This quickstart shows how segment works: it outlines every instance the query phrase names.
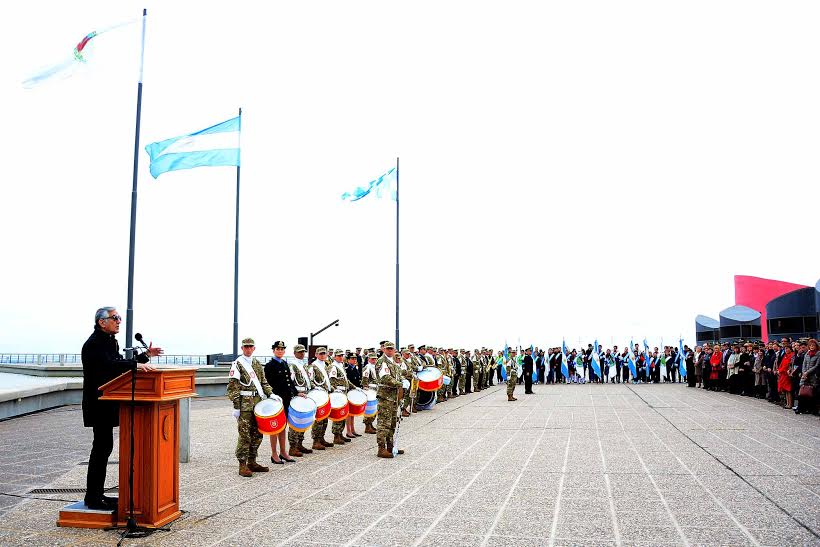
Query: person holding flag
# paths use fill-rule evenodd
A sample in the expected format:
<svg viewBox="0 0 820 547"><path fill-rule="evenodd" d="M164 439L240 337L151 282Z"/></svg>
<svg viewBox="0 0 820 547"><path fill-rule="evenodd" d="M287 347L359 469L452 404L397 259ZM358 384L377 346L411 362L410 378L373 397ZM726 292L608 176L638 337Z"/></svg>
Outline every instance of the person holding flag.
<svg viewBox="0 0 820 547"><path fill-rule="evenodd" d="M562 340L562 346L560 360L559 365L560 363L561 371L565 383L569 382L570 378L569 371L569 360L567 348L564 340Z"/></svg>

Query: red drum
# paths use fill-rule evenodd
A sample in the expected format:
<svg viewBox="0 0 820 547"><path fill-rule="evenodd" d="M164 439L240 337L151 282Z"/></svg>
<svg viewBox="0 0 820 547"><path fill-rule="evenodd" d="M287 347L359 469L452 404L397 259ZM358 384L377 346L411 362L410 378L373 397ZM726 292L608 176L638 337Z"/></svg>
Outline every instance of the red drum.
<svg viewBox="0 0 820 547"><path fill-rule="evenodd" d="M283 431L287 423L282 399L274 395L274 398L265 399L256 404L254 408L254 412L259 432L264 435L276 435Z"/></svg>
<svg viewBox="0 0 820 547"><path fill-rule="evenodd" d="M364 414L368 399L366 392L358 388L353 388L347 394L347 398L349 406L349 414L353 416L360 416Z"/></svg>
<svg viewBox="0 0 820 547"><path fill-rule="evenodd" d="M349 409L347 396L343 393L338 392L334 392L329 395L331 409L329 417L330 420L336 422L345 420L349 413Z"/></svg>
<svg viewBox="0 0 820 547"><path fill-rule="evenodd" d="M437 391L443 386L443 374L439 369L432 367L428 367L419 372L417 376L419 381L418 386L420 390L431 392Z"/></svg>
<svg viewBox="0 0 820 547"><path fill-rule="evenodd" d="M307 396L315 402L317 407L315 418L315 421L318 422L328 418L331 410L329 394L324 389L314 388L308 391Z"/></svg>

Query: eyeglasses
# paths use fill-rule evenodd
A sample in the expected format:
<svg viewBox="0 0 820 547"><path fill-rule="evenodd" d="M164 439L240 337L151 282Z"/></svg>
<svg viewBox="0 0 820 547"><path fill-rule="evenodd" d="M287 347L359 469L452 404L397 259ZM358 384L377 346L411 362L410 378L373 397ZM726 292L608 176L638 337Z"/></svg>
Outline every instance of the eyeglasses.
<svg viewBox="0 0 820 547"><path fill-rule="evenodd" d="M112 320L116 322L120 322L122 321L122 317L118 315L115 314L106 318Z"/></svg>

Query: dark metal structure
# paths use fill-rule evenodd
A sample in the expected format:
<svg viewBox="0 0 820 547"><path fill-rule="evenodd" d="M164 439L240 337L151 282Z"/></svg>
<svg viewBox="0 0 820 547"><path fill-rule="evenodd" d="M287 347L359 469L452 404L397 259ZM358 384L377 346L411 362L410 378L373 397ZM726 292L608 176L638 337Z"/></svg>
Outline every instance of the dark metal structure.
<svg viewBox="0 0 820 547"><path fill-rule="evenodd" d="M719 317L719 330L720 342L733 342L737 340L761 340L761 313L751 308L739 305L735 305L721 311Z"/></svg>

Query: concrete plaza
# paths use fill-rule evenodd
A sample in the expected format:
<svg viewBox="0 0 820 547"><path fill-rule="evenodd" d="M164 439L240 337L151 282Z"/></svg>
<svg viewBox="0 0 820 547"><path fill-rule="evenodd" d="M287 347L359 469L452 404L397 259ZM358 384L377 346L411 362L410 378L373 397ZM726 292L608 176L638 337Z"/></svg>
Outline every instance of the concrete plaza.
<svg viewBox="0 0 820 547"><path fill-rule="evenodd" d="M234 455L236 428L227 399L197 399L191 404L192 463L181 464L181 519L145 539L124 541L124 545L428 545L432 546L507 545L820 545L820 423L816 416L799 416L763 401L672 385L604 385L535 386L535 395L524 395L522 386L516 389L517 401L508 403L502 386L457 398L403 421L397 442L407 453L392 460L375 458L375 436L365 436L343 446L308 456L247 479L238 476ZM28 494L34 488L83 489L91 435L83 426L78 405L0 422L0 497L0 545L114 545L120 537L116 532L56 528L58 510L68 501L82 499L82 493ZM117 485L115 462L109 468L107 485ZM270 446L264 440L259 461L269 460Z"/></svg>

